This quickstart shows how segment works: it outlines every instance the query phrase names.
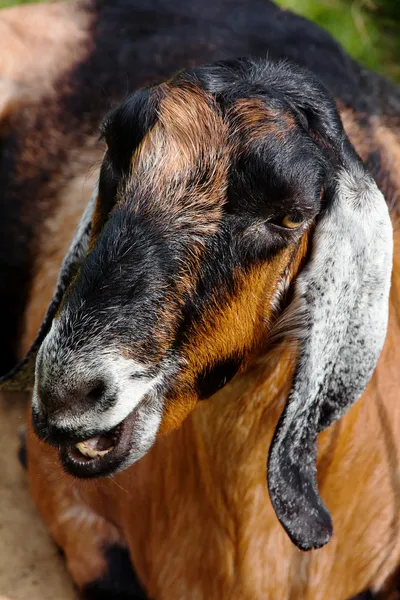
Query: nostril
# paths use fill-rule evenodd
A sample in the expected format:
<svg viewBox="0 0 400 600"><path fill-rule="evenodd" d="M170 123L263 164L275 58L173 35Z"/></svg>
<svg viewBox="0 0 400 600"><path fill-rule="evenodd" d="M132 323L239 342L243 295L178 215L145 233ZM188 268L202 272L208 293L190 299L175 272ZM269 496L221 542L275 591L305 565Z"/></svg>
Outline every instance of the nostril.
<svg viewBox="0 0 400 600"><path fill-rule="evenodd" d="M107 395L107 383L99 378L93 378L92 380L74 382L74 385L63 385L64 381L56 382L51 382L52 385L43 385L38 389L37 400L38 408L44 417L48 419L59 418L69 415L73 415L77 416L89 409L106 401Z"/></svg>
<svg viewBox="0 0 400 600"><path fill-rule="evenodd" d="M100 400L103 395L105 391L105 385L102 383L95 385L86 395L87 400L96 401Z"/></svg>

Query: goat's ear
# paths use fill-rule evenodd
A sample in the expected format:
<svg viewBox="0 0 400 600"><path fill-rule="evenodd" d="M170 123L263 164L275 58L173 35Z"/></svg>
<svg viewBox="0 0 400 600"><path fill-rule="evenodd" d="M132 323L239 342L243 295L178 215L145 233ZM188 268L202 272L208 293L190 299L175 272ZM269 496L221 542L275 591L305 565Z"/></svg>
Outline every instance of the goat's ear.
<svg viewBox="0 0 400 600"><path fill-rule="evenodd" d="M13 370L0 379L0 389L12 391L32 391L34 383L34 374L36 355L38 349L51 327L52 322L60 306L64 294L70 283L82 264L87 254L88 247L92 223L92 218L98 194L98 186L96 185L94 191L82 217L68 251L63 261L57 282L55 291L46 313L39 331L33 343L26 356L15 366Z"/></svg>
<svg viewBox="0 0 400 600"><path fill-rule="evenodd" d="M318 492L316 474L317 434L345 412L362 394L373 372L382 349L386 334L393 244L391 223L384 198L347 139L343 138L336 148L340 163L325 211L318 219L313 238L310 259L295 283L294 301L288 310L303 323L303 334L300 341L298 362L287 403L279 422L270 448L268 464L268 481L270 497L279 520L294 543L303 550L321 547L329 541L333 531L331 517Z"/></svg>

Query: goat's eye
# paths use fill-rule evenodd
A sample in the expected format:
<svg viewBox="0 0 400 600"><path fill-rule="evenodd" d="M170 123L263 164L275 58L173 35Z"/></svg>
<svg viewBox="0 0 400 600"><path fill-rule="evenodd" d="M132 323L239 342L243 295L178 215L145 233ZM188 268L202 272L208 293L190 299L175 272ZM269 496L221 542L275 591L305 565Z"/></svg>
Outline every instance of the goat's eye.
<svg viewBox="0 0 400 600"><path fill-rule="evenodd" d="M285 216L280 223L281 226L286 228L289 229L295 229L301 226L304 222L305 221L304 216L298 213L293 213L295 214L290 214Z"/></svg>

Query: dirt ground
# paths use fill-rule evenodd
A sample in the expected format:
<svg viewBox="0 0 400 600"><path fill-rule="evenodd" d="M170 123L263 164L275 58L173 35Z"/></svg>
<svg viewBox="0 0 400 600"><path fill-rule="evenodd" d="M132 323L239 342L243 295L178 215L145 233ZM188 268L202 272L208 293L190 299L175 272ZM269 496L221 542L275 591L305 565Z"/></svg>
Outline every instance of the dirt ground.
<svg viewBox="0 0 400 600"><path fill-rule="evenodd" d="M23 424L26 402L17 395L10 395L5 398L0 395L0 442L1 446L0 461L0 600L79 600L65 567L63 560L59 555L56 547L49 537L47 531L33 505L27 487L26 474L17 460L18 442L17 430Z"/></svg>

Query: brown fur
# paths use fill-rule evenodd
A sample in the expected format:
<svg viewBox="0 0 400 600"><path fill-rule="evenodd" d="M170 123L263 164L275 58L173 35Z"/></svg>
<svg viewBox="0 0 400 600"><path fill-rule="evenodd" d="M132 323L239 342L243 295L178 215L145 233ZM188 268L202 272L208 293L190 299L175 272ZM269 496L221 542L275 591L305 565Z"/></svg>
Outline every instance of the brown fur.
<svg viewBox="0 0 400 600"><path fill-rule="evenodd" d="M226 143L228 132L227 127L215 106L210 106L210 99L198 88L169 88L165 86L165 91L158 110L159 121L146 137L132 158L132 176L127 185L139 185L151 193L153 200L147 209L159 211L160 218L166 219L180 229L187 228L196 218L196 230L200 234L214 232L219 221L227 184L228 154L229 147ZM195 180L200 156L202 173L208 171L206 180L199 183ZM191 179L194 179L189 194L187 188ZM125 188L121 194L121 199L126 196ZM139 208L132 205L132 211ZM204 207L204 211L199 210L200 205Z"/></svg>
<svg viewBox="0 0 400 600"><path fill-rule="evenodd" d="M242 370L248 367L246 360L254 346L261 344L270 327L273 314L273 300L276 294L276 289L289 260L293 258L294 250L290 247L267 265L256 267L249 274L239 276L239 290L228 304L220 308L215 302L204 315L203 319L195 328L183 353L187 366L179 383L180 396L169 398L166 404L160 430L164 434L172 428L180 425L185 417L192 411L196 403L196 395L193 388L195 375L206 365L212 366L220 356L232 355L244 356L245 360L242 366ZM307 248L305 242L297 254L300 258ZM291 269L293 274L300 261L296 259Z"/></svg>
<svg viewBox="0 0 400 600"><path fill-rule="evenodd" d="M372 116L354 114L354 110L347 108L342 108L341 115L344 125L357 151L369 168L389 204L393 217L398 219L399 203L399 187L397 175L400 164L400 144L399 140L400 118L388 117L384 119Z"/></svg>
<svg viewBox="0 0 400 600"><path fill-rule="evenodd" d="M10 252L21 255L20 263L27 259L24 245L29 240L32 273L27 274L20 295L26 295L24 314L19 315L21 322L17 353L22 356L29 346L51 298L60 264L73 235L74 230L93 187L94 179L93 167L102 157L102 148L97 145L97 135L88 135L84 141L79 140L76 131L70 134L61 131L58 112L62 104L61 97L71 92L67 83L69 75L93 50L92 28L95 16L88 0L81 2L64 2L48 4L35 4L1 10L0 18L0 135L4 144L4 157L7 162L2 193L5 202L10 202L10 215L13 210L13 197L20 199L23 195L19 188L28 189L32 195L21 209L19 230L14 232L14 245ZM18 158L14 163L13 146L18 146ZM9 229L11 233L15 220L11 215Z"/></svg>
<svg viewBox="0 0 400 600"><path fill-rule="evenodd" d="M237 101L232 111L232 115L236 121L237 133L242 131L246 134L247 144L259 141L265 138L265 136L275 136L280 142L284 142L288 133L296 126L294 118L289 112L285 113L281 111L270 108L266 109L265 102L259 99L254 98L250 99L241 99Z"/></svg>

